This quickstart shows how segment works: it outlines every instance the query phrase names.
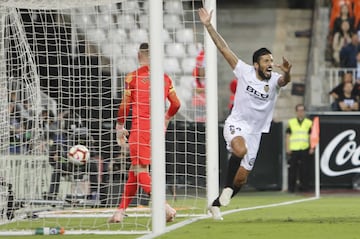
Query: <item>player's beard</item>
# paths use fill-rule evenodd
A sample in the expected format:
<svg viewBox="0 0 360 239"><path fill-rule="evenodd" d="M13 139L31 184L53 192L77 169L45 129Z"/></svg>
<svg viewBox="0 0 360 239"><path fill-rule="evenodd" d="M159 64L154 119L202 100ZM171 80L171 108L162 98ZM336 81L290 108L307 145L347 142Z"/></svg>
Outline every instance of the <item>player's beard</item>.
<svg viewBox="0 0 360 239"><path fill-rule="evenodd" d="M271 72L269 72L269 76L266 76L262 70L258 69L258 74L261 78L265 80L269 80L271 77Z"/></svg>

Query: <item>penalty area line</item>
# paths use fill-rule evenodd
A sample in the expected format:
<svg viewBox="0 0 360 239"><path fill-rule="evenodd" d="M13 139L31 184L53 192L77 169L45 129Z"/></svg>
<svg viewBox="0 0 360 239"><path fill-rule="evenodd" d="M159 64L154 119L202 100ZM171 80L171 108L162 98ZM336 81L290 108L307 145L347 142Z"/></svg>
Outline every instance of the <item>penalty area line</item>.
<svg viewBox="0 0 360 239"><path fill-rule="evenodd" d="M277 203L265 205L251 207L245 208L236 209L232 210L225 211L221 214L224 215L225 215L242 211L254 210L259 209L275 207L288 205L310 201L315 200L320 198L318 197L310 197L312 198L301 199L289 201L284 202L280 203Z"/></svg>
<svg viewBox="0 0 360 239"><path fill-rule="evenodd" d="M283 206L288 205L305 202L319 199L321 197L312 197L310 198L301 199L277 203L257 206L244 208L235 209L222 212L222 215L226 215L243 211L253 210L267 208ZM207 219L213 217L210 215L204 215L198 217L189 219L172 225L167 227L166 228L164 232L158 233L150 233L145 235L141 237L138 238L141 239L151 239L159 236L185 226L200 220Z"/></svg>

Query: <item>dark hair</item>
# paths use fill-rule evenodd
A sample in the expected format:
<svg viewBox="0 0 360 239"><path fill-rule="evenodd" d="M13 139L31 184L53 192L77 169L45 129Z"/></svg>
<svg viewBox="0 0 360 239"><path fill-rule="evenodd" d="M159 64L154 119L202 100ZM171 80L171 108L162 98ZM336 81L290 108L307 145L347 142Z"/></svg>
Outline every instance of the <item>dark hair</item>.
<svg viewBox="0 0 360 239"><path fill-rule="evenodd" d="M141 43L139 49L140 51L145 50L149 50L149 46L148 43Z"/></svg>
<svg viewBox="0 0 360 239"><path fill-rule="evenodd" d="M257 62L258 63L260 57L264 55L271 54L272 54L271 51L266 48L261 48L259 49L253 53L253 63Z"/></svg>

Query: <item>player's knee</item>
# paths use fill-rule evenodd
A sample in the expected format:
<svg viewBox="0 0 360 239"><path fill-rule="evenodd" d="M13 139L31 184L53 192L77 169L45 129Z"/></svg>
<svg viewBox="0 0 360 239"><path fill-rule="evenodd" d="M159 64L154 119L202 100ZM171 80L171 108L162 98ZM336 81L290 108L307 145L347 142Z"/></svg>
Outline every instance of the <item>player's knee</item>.
<svg viewBox="0 0 360 239"><path fill-rule="evenodd" d="M249 173L245 168L241 167L240 167L234 178L233 184L235 185L233 186L240 187L242 186L247 182L247 178Z"/></svg>
<svg viewBox="0 0 360 239"><path fill-rule="evenodd" d="M239 136L234 138L231 143L233 154L240 158L243 158L247 153L247 147L245 142L243 138Z"/></svg>
<svg viewBox="0 0 360 239"><path fill-rule="evenodd" d="M247 148L245 147L237 147L233 148L233 153L238 157L242 159L247 153Z"/></svg>

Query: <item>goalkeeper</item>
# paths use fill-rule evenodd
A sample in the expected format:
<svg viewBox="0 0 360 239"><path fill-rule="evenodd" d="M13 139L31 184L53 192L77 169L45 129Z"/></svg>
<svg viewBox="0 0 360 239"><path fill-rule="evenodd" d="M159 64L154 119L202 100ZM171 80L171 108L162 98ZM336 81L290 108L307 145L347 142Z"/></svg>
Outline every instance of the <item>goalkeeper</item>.
<svg viewBox="0 0 360 239"><path fill-rule="evenodd" d="M233 71L237 79L237 86L234 98L234 104L230 114L226 120L224 126L224 136L228 149L232 154L228 163L228 170L225 181L225 186L220 196L216 198L208 208L215 220L223 220L220 211L220 206L225 206L229 204L232 197L237 194L241 188L246 182L247 178L253 167L256 159L262 133L269 133L273 112L279 89L290 82L290 75L291 65L284 57L281 65L275 65L273 61L273 57L270 51L265 48L261 48L254 52L253 57L253 65L248 65L237 57L232 51L224 40L214 28L211 23L212 12L209 13L206 9L200 7L199 12L200 19L213 41L228 63ZM282 75L272 71L274 66L278 67L283 73Z"/></svg>
<svg viewBox="0 0 360 239"><path fill-rule="evenodd" d="M131 106L132 110L132 120L129 141L129 147L131 163L126 184L125 183L124 192L117 210L109 220L110 223L117 223L122 221L125 215L125 211L132 199L135 195L139 185L147 194L151 195L151 178L149 172L149 166L151 163L151 131L150 108L150 96L149 47L148 43L142 43L139 48L138 59L140 66L137 70L128 74L125 79L125 90L122 101L119 107L116 127L117 135L117 141L120 146L124 146L126 142L129 133L124 127L125 122ZM176 114L180 107L180 102L173 86L171 78L164 73L164 98L170 102L170 106L165 114L165 129L171 118ZM166 220L171 221L175 218L176 211L166 203Z"/></svg>

